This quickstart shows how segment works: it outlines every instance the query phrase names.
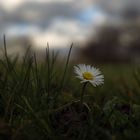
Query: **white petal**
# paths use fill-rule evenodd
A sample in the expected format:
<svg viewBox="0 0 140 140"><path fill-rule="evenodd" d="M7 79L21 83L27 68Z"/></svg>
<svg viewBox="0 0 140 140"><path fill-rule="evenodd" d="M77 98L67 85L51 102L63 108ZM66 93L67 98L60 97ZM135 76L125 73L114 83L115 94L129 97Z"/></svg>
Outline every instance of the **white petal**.
<svg viewBox="0 0 140 140"><path fill-rule="evenodd" d="M78 75L76 77L80 79L82 84L84 82L90 82L94 87L95 85L95 87L104 83L104 77L101 73L101 71L97 68L93 67L89 65L82 64L78 64L80 65L74 66L74 72ZM94 77L94 79L92 80L88 80L84 79L83 74L85 72L90 72Z"/></svg>

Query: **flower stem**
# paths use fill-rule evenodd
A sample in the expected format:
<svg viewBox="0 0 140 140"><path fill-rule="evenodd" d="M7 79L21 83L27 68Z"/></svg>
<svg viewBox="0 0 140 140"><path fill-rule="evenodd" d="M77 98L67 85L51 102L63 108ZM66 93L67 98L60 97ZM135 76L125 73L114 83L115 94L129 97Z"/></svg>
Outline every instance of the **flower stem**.
<svg viewBox="0 0 140 140"><path fill-rule="evenodd" d="M89 82L85 82L82 89L81 96L81 100L80 101L82 105L83 103L83 99L86 87L86 86L88 83Z"/></svg>

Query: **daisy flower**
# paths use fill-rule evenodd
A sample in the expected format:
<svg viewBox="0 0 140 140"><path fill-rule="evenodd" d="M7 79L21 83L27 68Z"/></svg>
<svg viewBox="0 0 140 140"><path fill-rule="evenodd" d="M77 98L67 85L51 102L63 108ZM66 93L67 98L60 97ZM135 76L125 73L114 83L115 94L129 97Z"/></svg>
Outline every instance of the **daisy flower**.
<svg viewBox="0 0 140 140"><path fill-rule="evenodd" d="M78 64L80 65L74 66L74 71L77 76L75 76L81 80L81 83L85 83L89 82L90 83L94 86L95 86L95 87L104 83L104 77L101 73L100 70L92 66L83 64Z"/></svg>

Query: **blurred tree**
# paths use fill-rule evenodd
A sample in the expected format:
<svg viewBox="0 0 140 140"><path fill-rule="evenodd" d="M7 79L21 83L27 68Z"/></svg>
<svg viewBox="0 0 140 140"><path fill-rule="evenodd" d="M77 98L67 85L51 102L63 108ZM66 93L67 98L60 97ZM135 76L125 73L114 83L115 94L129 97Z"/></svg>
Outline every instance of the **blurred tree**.
<svg viewBox="0 0 140 140"><path fill-rule="evenodd" d="M88 42L87 41L85 48L84 46L81 52L82 55L87 56L88 59L89 57L89 60L99 62L112 62L121 63L135 61L135 62L140 60L140 24L136 23L138 22L132 23L134 22L130 22L123 24L122 24L118 26L110 26L106 25L99 29L97 33L96 40L93 35Z"/></svg>

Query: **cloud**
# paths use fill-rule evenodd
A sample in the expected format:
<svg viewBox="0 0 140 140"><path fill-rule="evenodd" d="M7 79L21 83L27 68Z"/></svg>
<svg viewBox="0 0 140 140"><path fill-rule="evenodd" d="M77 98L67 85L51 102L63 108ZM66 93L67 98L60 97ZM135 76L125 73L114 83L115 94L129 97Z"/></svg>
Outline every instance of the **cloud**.
<svg viewBox="0 0 140 140"><path fill-rule="evenodd" d="M140 0L97 0L97 4L103 9L107 12L109 13L107 14L114 16L114 15L119 16L121 16L124 12L128 10L132 10L132 9L138 12L140 16L140 7L139 9L140 4Z"/></svg>
<svg viewBox="0 0 140 140"><path fill-rule="evenodd" d="M138 0L80 0L24 0L8 0L6 1L0 1L0 28L1 34L6 34L11 37L22 36L28 36L32 38L34 43L35 43L39 46L44 46L45 42L50 42L53 46L57 46L62 47L71 42L84 42L89 36L91 34L95 31L98 25L100 25L111 22L113 23L112 21L116 22L120 21L120 18L127 9L134 9L140 11L139 7L140 1Z"/></svg>
<svg viewBox="0 0 140 140"><path fill-rule="evenodd" d="M23 3L25 2L22 0L7 0L5 1L0 1L0 6L2 6L6 11L10 11L17 7Z"/></svg>
<svg viewBox="0 0 140 140"><path fill-rule="evenodd" d="M80 15L80 10L76 8L74 2L52 2L44 3L40 2L40 3L29 1L31 2L25 2L21 5L16 8L12 11L10 12L2 10L4 11L3 17L1 20L8 25L13 24L17 24L24 23L24 24L40 26L40 28L46 28L51 22L54 18L58 18L61 17L71 19L75 18L79 13Z"/></svg>
<svg viewBox="0 0 140 140"><path fill-rule="evenodd" d="M47 47L43 45L48 43L46 42L50 42L49 43L52 48L62 48L68 46L72 43L72 42L77 43L81 42L79 43L85 42L88 36L88 32L90 32L85 28L83 26L79 21L73 20L57 20L57 22L53 22L44 32L40 32L32 35L33 41L36 45L41 47L41 45L43 49L43 47Z"/></svg>
<svg viewBox="0 0 140 140"><path fill-rule="evenodd" d="M33 39L33 43L39 45L37 46L42 46L47 42L51 42L53 46L57 47L55 46L63 47L64 45L69 43L73 41L75 42L77 41L84 40L86 35L90 32L89 27L85 27L82 22L78 18L78 17L86 6L84 5L85 1L86 0L81 0L79 5L79 0L76 1L72 0L65 1L63 0L58 0L43 2L45 1L39 1L39 0L35 2L31 0L27 1L25 0L24 2L21 0L19 1L21 2L13 4L13 7L15 4L15 9L11 10L13 11L8 11L4 9L0 9L2 11L0 14L1 23L0 25L1 33L6 33L9 37L28 36L32 38ZM89 2L87 5L88 6Z"/></svg>
<svg viewBox="0 0 140 140"><path fill-rule="evenodd" d="M6 10L10 11L13 10L18 7L25 3L31 3L29 2L38 3L47 3L60 2L64 2L62 3L66 2L69 3L67 2L72 2L75 0L46 0L48 1L44 0L35 0L37 1L33 0L8 0L4 1L0 1L0 5Z"/></svg>

